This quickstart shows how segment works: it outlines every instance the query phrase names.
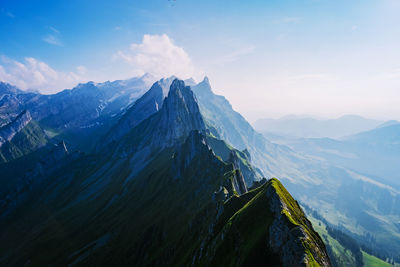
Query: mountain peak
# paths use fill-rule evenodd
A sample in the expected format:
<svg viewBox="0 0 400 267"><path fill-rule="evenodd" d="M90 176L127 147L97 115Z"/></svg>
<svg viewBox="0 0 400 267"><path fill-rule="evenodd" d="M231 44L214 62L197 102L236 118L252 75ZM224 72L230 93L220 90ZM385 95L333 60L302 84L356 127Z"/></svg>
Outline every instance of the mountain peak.
<svg viewBox="0 0 400 267"><path fill-rule="evenodd" d="M205 76L203 80L199 83L197 85L193 86L193 90L195 91L196 95L207 96L208 96L211 94L213 94L209 80L207 76Z"/></svg>
<svg viewBox="0 0 400 267"><path fill-rule="evenodd" d="M164 130L166 139L170 141L182 138L186 138L192 130L204 131L206 127L199 109L196 97L189 86L185 86L185 83L181 80L175 79L172 83L167 97L164 101L162 109L160 111L160 117L159 128Z"/></svg>
<svg viewBox="0 0 400 267"><path fill-rule="evenodd" d="M203 81L200 83L204 83L210 85L209 78L206 76L204 76Z"/></svg>
<svg viewBox="0 0 400 267"><path fill-rule="evenodd" d="M170 88L170 92L168 96L170 96L171 92L178 91L178 90L182 90L182 89L184 90L186 86L185 87L184 81L180 80L176 78L175 78L172 83Z"/></svg>
<svg viewBox="0 0 400 267"><path fill-rule="evenodd" d="M190 77L190 78L184 80L185 84L191 86L197 85L196 84L196 80L195 82L194 78Z"/></svg>

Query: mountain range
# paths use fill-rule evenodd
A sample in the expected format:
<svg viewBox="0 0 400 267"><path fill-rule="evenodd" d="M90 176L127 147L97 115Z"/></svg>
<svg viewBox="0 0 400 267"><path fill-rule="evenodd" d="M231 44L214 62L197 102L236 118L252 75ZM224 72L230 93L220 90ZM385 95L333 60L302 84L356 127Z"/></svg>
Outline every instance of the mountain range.
<svg viewBox="0 0 400 267"><path fill-rule="evenodd" d="M118 113L105 112L104 101L98 101L102 86L90 83L50 96L35 95L24 102L24 93L18 91L6 93L10 99L18 99L18 104L13 104L15 112L3 113L4 125L0 132L6 144L21 144L14 141L33 121L38 127L37 132L45 133L44 142L6 160L0 167L2 188L0 192L0 264L10 266L75 265L84 266L88 265L185 266L253 265L288 266L330 266L330 261L324 244L299 205L277 179L262 179L263 172L252 164L254 147L234 146L222 136L247 145L247 138L234 138L242 132L240 123L245 123L249 132L254 132L241 116L233 112L236 128L228 129L226 125L216 128L220 116L212 120L204 115L210 107L202 106L197 98L195 87L186 86L185 82L172 77L155 83L135 101L119 101ZM46 111L52 110L53 102L44 99L57 99L57 103L66 103L55 107L51 115L46 115ZM87 95L92 102L79 105L74 101ZM223 98L214 96L225 105L231 105ZM30 139L29 133L19 138ZM197 89L208 83L207 78ZM84 144L89 138L92 144ZM75 110L68 111L71 104ZM123 93L120 98L128 99ZM77 111L82 107L82 115Z"/></svg>
<svg viewBox="0 0 400 267"><path fill-rule="evenodd" d="M303 149L297 141L284 144L273 143L255 130L231 105L225 97L214 94L207 76L200 84L191 80L181 81L172 76L150 83L151 75L123 81L81 84L71 90L66 90L54 95L27 93L7 84L1 84L0 116L3 122L0 135L8 136L6 129L19 129L0 149L14 146L12 156L2 156L4 164L0 164L1 182L0 202L1 246L0 264L17 266L29 263L35 265L58 264L96 265L118 263L125 266L135 261L138 265L249 265L267 261L272 265L296 266L317 264L328 267L331 263L327 255L334 257L330 244L325 245L304 214L301 205L306 205L320 214L328 224L339 228L370 251L400 260L400 227L399 193L393 185L349 164L345 165ZM373 142L363 134L339 141L341 142ZM31 120L24 126L15 126L25 114L31 114ZM396 142L396 128L386 147ZM66 243L62 248L55 246L60 242ZM394 122L387 127L397 127ZM345 251L338 257L346 257ZM32 123L36 128L29 131Z"/></svg>

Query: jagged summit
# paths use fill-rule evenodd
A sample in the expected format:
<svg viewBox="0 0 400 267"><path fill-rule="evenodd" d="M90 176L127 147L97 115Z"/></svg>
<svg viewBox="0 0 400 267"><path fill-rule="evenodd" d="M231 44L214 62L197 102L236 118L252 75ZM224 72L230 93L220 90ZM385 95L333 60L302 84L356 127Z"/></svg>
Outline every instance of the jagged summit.
<svg viewBox="0 0 400 267"><path fill-rule="evenodd" d="M208 84L210 86L209 78L206 76L202 79L204 80L200 83Z"/></svg>
<svg viewBox="0 0 400 267"><path fill-rule="evenodd" d="M206 127L199 109L196 97L188 85L187 87L182 80L175 79L172 83L170 89L168 96L164 101L163 107L160 113L160 118L158 126L161 132L165 133L165 139L170 140L178 139L187 137L192 130L205 131Z"/></svg>
<svg viewBox="0 0 400 267"><path fill-rule="evenodd" d="M212 93L212 89L208 78L206 75L203 80L195 86L196 90L195 89L196 94L208 94Z"/></svg>
<svg viewBox="0 0 400 267"><path fill-rule="evenodd" d="M195 80L193 80L195 79L191 77L189 78L184 80L185 84L189 86L195 86L197 84Z"/></svg>
<svg viewBox="0 0 400 267"><path fill-rule="evenodd" d="M118 122L115 127L111 129L104 139L101 145L102 146L106 145L114 141L116 141L126 134L143 121L160 110L164 104L164 100L167 96L172 82L177 77L173 76L168 78L164 78L160 80L155 82L148 91L133 104L133 106L128 109Z"/></svg>
<svg viewBox="0 0 400 267"><path fill-rule="evenodd" d="M120 136L124 136L120 139L114 139L118 143L117 147L122 149L128 154L136 154L135 157L145 158L149 155L150 151L158 151L163 148L172 147L178 144L182 144L193 130L197 130L201 132L206 132L206 127L203 118L200 112L196 97L188 85L187 87L182 80L175 79L172 83L167 97L163 101L161 109L155 110L154 102L146 101L148 105L152 106L152 111L155 114L147 114L149 117L141 122L136 126L132 128L126 125L123 130L127 133L117 132ZM121 131L120 124L108 134L113 136L113 131ZM153 89L159 93L160 89L156 82ZM141 103L142 99L139 99L135 105Z"/></svg>

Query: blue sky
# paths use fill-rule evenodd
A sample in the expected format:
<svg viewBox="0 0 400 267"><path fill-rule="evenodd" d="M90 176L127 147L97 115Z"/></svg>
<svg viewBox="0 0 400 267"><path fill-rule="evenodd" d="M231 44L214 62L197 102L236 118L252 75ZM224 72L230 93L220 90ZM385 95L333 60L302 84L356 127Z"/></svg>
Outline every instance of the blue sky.
<svg viewBox="0 0 400 267"><path fill-rule="evenodd" d="M94 1L90 0L40 1L0 0L0 79L16 84L25 89L34 88L46 93L55 92L89 80L100 81L129 78L148 71L160 76L175 74L184 78L192 76L199 80L205 75L209 76L214 91L227 97L236 109L252 121L260 117L277 117L289 114L308 114L327 117L334 117L349 113L384 119L400 119L400 59L400 0L329 1L321 0L273 1L182 1Z"/></svg>

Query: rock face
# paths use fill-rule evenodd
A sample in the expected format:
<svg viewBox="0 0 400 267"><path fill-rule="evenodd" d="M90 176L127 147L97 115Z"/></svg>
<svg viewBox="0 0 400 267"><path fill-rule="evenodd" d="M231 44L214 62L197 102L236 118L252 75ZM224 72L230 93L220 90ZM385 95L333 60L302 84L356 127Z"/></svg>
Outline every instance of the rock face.
<svg viewBox="0 0 400 267"><path fill-rule="evenodd" d="M118 140L141 122L157 112L162 108L164 100L168 94L169 88L172 82L172 77L167 79L162 79L154 83L150 89L141 97L136 101L132 107L128 109L118 122L115 127L112 128L103 140L100 146L104 146L114 141Z"/></svg>
<svg viewBox="0 0 400 267"><path fill-rule="evenodd" d="M229 159L229 162L231 162L236 170L235 174L235 178L232 182L234 187L239 194L243 194L247 192L248 192L247 186L243 175L241 171L240 170L245 168L239 168L241 167L241 163L236 153L237 152L231 151Z"/></svg>
<svg viewBox="0 0 400 267"><path fill-rule="evenodd" d="M160 113L160 117L158 123L158 131L155 133L160 137L154 139L164 139L165 143L165 146L171 145L174 140L179 140L187 137L192 130L205 131L206 128L195 97L189 86L185 86L183 81L176 79L172 82L168 96L165 100L163 107Z"/></svg>
<svg viewBox="0 0 400 267"><path fill-rule="evenodd" d="M25 110L16 117L13 121L6 125L0 128L0 148L5 142L9 141L21 130L32 120L31 113L30 115L29 111Z"/></svg>
<svg viewBox="0 0 400 267"><path fill-rule="evenodd" d="M217 160L214 153L207 143L205 136L199 131L195 130L190 132L190 133L184 144L178 149L174 155L174 159L172 167L172 175L176 178L174 179L179 179L185 176L184 173L188 168L192 162L198 155L202 155L206 157L206 158L202 160L209 161L213 161Z"/></svg>

